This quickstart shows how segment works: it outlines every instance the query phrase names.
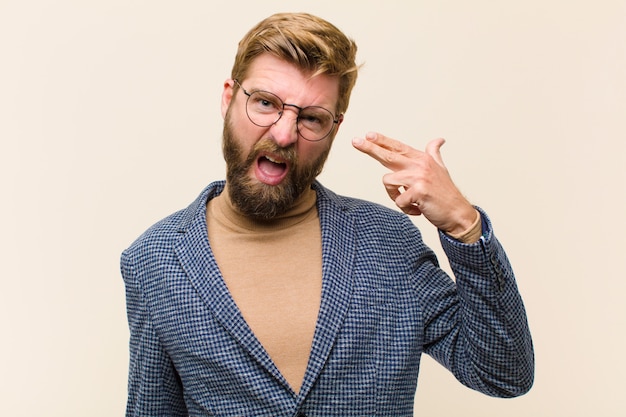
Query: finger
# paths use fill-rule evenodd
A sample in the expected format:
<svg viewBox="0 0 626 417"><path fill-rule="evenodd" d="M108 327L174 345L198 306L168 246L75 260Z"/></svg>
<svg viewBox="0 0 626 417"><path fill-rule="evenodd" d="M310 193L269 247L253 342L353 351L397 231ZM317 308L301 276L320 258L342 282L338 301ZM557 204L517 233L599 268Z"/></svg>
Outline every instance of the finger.
<svg viewBox="0 0 626 417"><path fill-rule="evenodd" d="M388 173L382 176L382 180L383 184L388 195L393 202L401 195L404 190L404 186L396 181L395 182L394 173Z"/></svg>
<svg viewBox="0 0 626 417"><path fill-rule="evenodd" d="M376 144L385 149L402 154L410 156L413 152L419 152L403 142L389 137L377 132L368 132L366 135L366 139L371 142Z"/></svg>
<svg viewBox="0 0 626 417"><path fill-rule="evenodd" d="M409 215L416 216L422 215L422 213L418 206L414 204L413 204L406 207L402 207L398 206L403 212Z"/></svg>
<svg viewBox="0 0 626 417"><path fill-rule="evenodd" d="M393 170L397 170L409 161L413 157L422 153L403 143L374 132L371 132L366 135L365 139L361 138L354 138L352 142L353 146L362 152L367 154L378 161L384 166Z"/></svg>
<svg viewBox="0 0 626 417"><path fill-rule="evenodd" d="M428 154L441 166L445 166L441 154L440 149L443 145L445 143L445 139L441 138L436 138L438 139L431 140L427 145L425 150L427 154Z"/></svg>
<svg viewBox="0 0 626 417"><path fill-rule="evenodd" d="M421 215L422 213L419 202L413 200L413 197L409 191L404 190L394 199L395 205L399 208L405 213L411 215Z"/></svg>
<svg viewBox="0 0 626 417"><path fill-rule="evenodd" d="M390 173L383 176L383 183L389 196L402 211L410 215L421 215L422 213L419 207L419 203L415 201L413 196L407 190L407 186L400 182L397 173Z"/></svg>
<svg viewBox="0 0 626 417"><path fill-rule="evenodd" d="M403 205L399 204L396 201L396 205L405 213L409 215L412 215L417 216L422 215L422 212L419 207L416 203L411 203L407 205Z"/></svg>
<svg viewBox="0 0 626 417"><path fill-rule="evenodd" d="M390 198L394 201L402 194L402 190L399 186L390 184L384 184L387 192Z"/></svg>

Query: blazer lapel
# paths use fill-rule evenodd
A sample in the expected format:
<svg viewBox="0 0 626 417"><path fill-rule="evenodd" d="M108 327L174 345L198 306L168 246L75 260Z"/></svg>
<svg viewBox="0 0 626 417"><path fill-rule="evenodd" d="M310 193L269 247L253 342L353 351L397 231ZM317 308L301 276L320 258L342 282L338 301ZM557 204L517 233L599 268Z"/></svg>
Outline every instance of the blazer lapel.
<svg viewBox="0 0 626 417"><path fill-rule="evenodd" d="M355 251L354 220L352 216L346 214L336 196L317 183L313 183L318 195L318 208L322 233L322 297L319 314L307 371L299 395L300 402L304 400L320 373L329 355L347 313L352 293L353 281L353 267L355 260Z"/></svg>
<svg viewBox="0 0 626 417"><path fill-rule="evenodd" d="M281 382L287 386L287 383L245 321L225 284L209 245L206 221L206 204L209 199L220 193L223 189L223 182L216 185L209 186L187 210L187 214L178 231L180 235L175 247L175 251L191 283L215 318L248 352L253 357Z"/></svg>

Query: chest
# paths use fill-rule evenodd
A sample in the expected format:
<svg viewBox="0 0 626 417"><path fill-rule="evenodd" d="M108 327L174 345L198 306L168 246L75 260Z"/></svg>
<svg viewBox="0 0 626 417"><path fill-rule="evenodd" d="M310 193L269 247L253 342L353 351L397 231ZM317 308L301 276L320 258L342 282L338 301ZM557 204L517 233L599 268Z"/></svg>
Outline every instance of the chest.
<svg viewBox="0 0 626 417"><path fill-rule="evenodd" d="M266 245L259 243L245 246L245 250L216 256L221 273L231 295L246 321L260 341L271 342L305 333L312 333L318 314L321 295L321 244L304 246L292 245Z"/></svg>
<svg viewBox="0 0 626 417"><path fill-rule="evenodd" d="M321 236L318 223L286 233L276 233L260 236L241 235L225 233L210 234L211 246L225 284L246 322L279 370L296 392L305 374L316 326L321 297L322 275L322 257Z"/></svg>

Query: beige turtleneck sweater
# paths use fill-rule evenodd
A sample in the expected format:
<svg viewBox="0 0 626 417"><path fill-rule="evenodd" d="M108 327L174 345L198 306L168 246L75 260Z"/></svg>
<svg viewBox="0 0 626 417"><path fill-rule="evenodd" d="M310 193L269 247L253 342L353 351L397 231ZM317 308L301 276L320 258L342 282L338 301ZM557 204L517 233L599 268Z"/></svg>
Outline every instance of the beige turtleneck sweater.
<svg viewBox="0 0 626 417"><path fill-rule="evenodd" d="M272 360L295 392L299 391L306 370L321 299L322 263L321 233L314 190L310 190L301 197L294 208L280 218L269 221L254 221L244 216L233 207L228 196L228 191L224 190L220 195L209 201L207 208L207 225L210 244L227 287L247 323Z"/></svg>

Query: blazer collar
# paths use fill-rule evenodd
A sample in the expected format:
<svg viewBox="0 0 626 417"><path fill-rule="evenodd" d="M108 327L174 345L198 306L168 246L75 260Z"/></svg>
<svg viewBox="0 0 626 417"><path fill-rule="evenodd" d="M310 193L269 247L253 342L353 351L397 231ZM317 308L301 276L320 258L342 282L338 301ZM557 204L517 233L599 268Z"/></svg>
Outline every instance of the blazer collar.
<svg viewBox="0 0 626 417"><path fill-rule="evenodd" d="M354 219L347 213L341 199L316 181L312 186L317 194L317 202L322 234L322 298L312 348L306 373L298 396L299 402L303 401L318 377L329 355L347 312L352 291L352 273L355 255ZM206 221L206 202L224 190L224 181L219 181L209 185L187 209L177 230L180 235L175 247L176 253L192 284L214 316L223 326L254 358L287 387L287 383L245 321L229 292L220 273L209 244Z"/></svg>

